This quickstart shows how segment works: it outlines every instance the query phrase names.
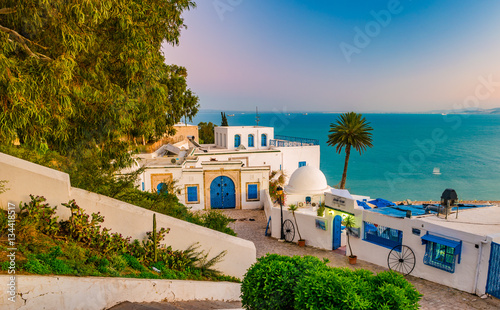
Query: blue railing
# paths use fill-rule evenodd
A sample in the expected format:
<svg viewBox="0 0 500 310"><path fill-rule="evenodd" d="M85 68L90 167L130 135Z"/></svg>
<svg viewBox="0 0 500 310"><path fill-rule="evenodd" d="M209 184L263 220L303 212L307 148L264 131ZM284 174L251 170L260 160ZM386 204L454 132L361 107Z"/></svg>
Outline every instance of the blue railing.
<svg viewBox="0 0 500 310"><path fill-rule="evenodd" d="M317 139L304 138L294 137L279 135L275 135L274 137L275 139L270 140L270 146L281 147L285 147L315 145L319 145L319 140Z"/></svg>

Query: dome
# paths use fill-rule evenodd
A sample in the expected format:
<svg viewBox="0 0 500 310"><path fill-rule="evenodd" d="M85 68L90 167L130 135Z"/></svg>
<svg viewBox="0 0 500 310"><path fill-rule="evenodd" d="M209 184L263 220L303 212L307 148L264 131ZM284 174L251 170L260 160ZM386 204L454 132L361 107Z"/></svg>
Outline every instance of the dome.
<svg viewBox="0 0 500 310"><path fill-rule="evenodd" d="M310 166L303 166L294 171L290 178L288 183L285 187L285 192L288 194L304 194L308 195L315 194L321 194L325 191L329 189L325 175L317 168Z"/></svg>

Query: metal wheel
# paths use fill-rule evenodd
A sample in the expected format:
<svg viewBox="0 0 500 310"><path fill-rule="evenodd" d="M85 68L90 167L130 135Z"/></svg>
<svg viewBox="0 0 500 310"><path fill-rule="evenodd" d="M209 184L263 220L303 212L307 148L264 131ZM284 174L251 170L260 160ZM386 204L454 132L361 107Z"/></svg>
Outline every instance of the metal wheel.
<svg viewBox="0 0 500 310"><path fill-rule="evenodd" d="M416 261L414 252L408 246L402 245L397 245L389 253L387 261L389 269L396 271L404 275L407 275L411 273L415 267Z"/></svg>
<svg viewBox="0 0 500 310"><path fill-rule="evenodd" d="M283 231L285 239L285 241L290 242L292 242L294 238L295 234L295 229L293 224L292 221L287 219L287 220L284 221L283 227Z"/></svg>

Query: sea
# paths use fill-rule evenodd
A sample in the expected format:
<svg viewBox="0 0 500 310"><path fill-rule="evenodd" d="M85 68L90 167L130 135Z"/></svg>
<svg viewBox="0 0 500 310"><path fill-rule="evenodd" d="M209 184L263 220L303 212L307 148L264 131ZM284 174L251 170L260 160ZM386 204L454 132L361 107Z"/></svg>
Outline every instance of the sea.
<svg viewBox="0 0 500 310"><path fill-rule="evenodd" d="M373 129L373 146L360 154L352 149L348 167L346 187L352 194L363 195L397 201L408 199L422 201L439 200L443 191L448 188L455 189L460 200L500 200L500 115L446 114L363 114ZM345 156L345 152L337 153L335 147L328 146L327 142L330 125L336 122L339 113L287 113L282 111L259 113L259 126L273 126L276 134L297 137L319 139L321 160L320 169L325 175L330 186L339 185L342 174ZM226 111L229 125L244 126L256 126L256 112L247 112ZM220 112L202 111L189 123L210 122L220 126L221 120Z"/></svg>

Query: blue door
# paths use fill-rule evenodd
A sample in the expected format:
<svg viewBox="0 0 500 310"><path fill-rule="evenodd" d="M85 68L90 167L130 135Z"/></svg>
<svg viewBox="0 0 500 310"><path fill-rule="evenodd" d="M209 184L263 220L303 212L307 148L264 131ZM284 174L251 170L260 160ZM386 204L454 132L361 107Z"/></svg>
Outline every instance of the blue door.
<svg viewBox="0 0 500 310"><path fill-rule="evenodd" d="M491 250L489 262L488 278L487 279L486 293L496 297L496 298L500 298L500 244L493 242L491 244Z"/></svg>
<svg viewBox="0 0 500 310"><path fill-rule="evenodd" d="M332 228L333 234L332 238L333 242L332 246L333 250L334 250L340 247L341 245L341 227L342 217L339 215L338 215L334 217L333 222L333 226Z"/></svg>
<svg viewBox="0 0 500 310"><path fill-rule="evenodd" d="M224 209L235 208L235 186L233 181L228 177L225 176L215 177L210 186L210 191L211 209Z"/></svg>

